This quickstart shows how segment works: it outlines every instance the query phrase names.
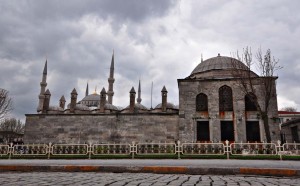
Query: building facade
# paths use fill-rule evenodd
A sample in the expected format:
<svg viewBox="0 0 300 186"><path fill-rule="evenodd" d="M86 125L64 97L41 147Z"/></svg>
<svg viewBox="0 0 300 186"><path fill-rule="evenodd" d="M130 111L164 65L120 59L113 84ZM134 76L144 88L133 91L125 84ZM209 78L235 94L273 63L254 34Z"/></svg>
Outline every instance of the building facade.
<svg viewBox="0 0 300 186"><path fill-rule="evenodd" d="M141 103L141 83L139 82L137 99L134 87L129 90L129 105L123 108L113 105L113 99L114 93L113 89L114 77L114 55L113 53L108 81L108 92L104 87L100 93L89 94L87 85L86 95L81 101L77 100L78 95L75 89L71 92L71 101L65 109L65 99L63 95L58 106L50 106L51 93L46 89L47 61L44 68L39 99L38 114L26 114L25 134L24 139L25 143L79 143L118 142L173 142L178 140L183 141L232 141L265 141L265 131L263 122L249 94L245 94L239 85L239 77L234 76L233 72L237 70L244 70L248 68L241 62L232 58L219 55L201 62L193 71L190 76L183 79L178 79L179 99L179 107L167 101L167 88L163 86L161 92L161 102L154 108L149 109ZM279 140L279 126L273 118L278 118L275 79L273 78L274 87L268 111L269 125L272 140ZM262 87L260 77L251 71L254 81L254 85L259 103L263 103Z"/></svg>

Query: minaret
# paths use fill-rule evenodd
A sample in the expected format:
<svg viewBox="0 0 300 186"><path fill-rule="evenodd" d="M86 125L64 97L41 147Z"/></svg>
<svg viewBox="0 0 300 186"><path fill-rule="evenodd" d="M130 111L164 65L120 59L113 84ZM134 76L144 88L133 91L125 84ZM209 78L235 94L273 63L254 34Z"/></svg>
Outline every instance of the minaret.
<svg viewBox="0 0 300 186"><path fill-rule="evenodd" d="M41 90L40 89L39 100L39 104L37 109L37 113L38 112L42 111L43 107L44 100L45 96L44 95L47 84L46 80L47 78L47 60L46 60L43 72L42 80L40 84Z"/></svg>
<svg viewBox="0 0 300 186"><path fill-rule="evenodd" d="M165 85L161 91L162 97L162 105L161 109L162 107L162 112L166 112L167 110L167 94L168 92L166 88L165 89Z"/></svg>
<svg viewBox="0 0 300 186"><path fill-rule="evenodd" d="M87 82L86 92L85 96L88 96L89 94L89 87Z"/></svg>
<svg viewBox="0 0 300 186"><path fill-rule="evenodd" d="M114 93L113 88L113 84L115 80L114 77L114 51L113 53L111 62L110 71L110 75L108 79L109 87L107 92L108 98L108 103L112 104L113 102L113 97Z"/></svg>
<svg viewBox="0 0 300 186"><path fill-rule="evenodd" d="M140 79L139 81L138 94L137 102L140 104L142 100L141 97L141 88Z"/></svg>
<svg viewBox="0 0 300 186"><path fill-rule="evenodd" d="M134 87L132 87L132 88L129 93L130 93L130 102L129 109L132 114L134 112L135 104L135 97L136 93Z"/></svg>

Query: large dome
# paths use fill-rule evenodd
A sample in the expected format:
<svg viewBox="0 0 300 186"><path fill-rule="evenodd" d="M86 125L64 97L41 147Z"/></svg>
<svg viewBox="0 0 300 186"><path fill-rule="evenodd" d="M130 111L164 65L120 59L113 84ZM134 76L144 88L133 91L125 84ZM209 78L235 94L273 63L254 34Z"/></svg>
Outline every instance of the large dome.
<svg viewBox="0 0 300 186"><path fill-rule="evenodd" d="M200 63L192 72L190 76L190 78L221 78L232 77L233 75L233 70L237 69L244 70L248 70L248 68L245 64L240 61L232 57L220 56L220 54L216 57L210 58ZM254 76L258 76L256 74L252 72Z"/></svg>

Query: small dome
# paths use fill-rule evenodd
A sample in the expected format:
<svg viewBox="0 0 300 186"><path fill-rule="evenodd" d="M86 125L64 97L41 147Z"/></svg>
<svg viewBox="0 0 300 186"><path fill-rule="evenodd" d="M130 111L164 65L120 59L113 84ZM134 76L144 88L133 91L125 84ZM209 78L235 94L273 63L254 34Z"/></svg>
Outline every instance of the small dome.
<svg viewBox="0 0 300 186"><path fill-rule="evenodd" d="M117 111L120 109L118 107L108 103L106 103L104 107L106 110L113 110Z"/></svg>
<svg viewBox="0 0 300 186"><path fill-rule="evenodd" d="M167 102L167 109L178 109L174 104ZM162 103L158 104L155 108L156 109L161 109L162 107Z"/></svg>
<svg viewBox="0 0 300 186"><path fill-rule="evenodd" d="M47 110L52 111L64 111L63 108L56 106L49 106L49 109Z"/></svg>
<svg viewBox="0 0 300 186"><path fill-rule="evenodd" d="M76 104L75 110L84 110L88 111L91 109L87 106L82 104ZM68 109L70 109L70 102L67 106Z"/></svg>
<svg viewBox="0 0 300 186"><path fill-rule="evenodd" d="M87 105L80 104L76 104L76 105L75 109L78 110L88 110L89 111L90 110L89 107L85 106Z"/></svg>
<svg viewBox="0 0 300 186"><path fill-rule="evenodd" d="M206 60L205 60L199 64L197 66L192 72L190 76L192 79L193 77L200 78L221 78L232 77L232 70L235 69L248 70L248 67L242 62L234 58L230 57L222 56L218 55L217 57L210 58ZM253 73L254 76L257 76L254 72Z"/></svg>
<svg viewBox="0 0 300 186"><path fill-rule="evenodd" d="M135 109L140 110L150 110L148 108L143 105L139 103L135 103ZM127 109L131 108L130 107L130 105L125 108Z"/></svg>

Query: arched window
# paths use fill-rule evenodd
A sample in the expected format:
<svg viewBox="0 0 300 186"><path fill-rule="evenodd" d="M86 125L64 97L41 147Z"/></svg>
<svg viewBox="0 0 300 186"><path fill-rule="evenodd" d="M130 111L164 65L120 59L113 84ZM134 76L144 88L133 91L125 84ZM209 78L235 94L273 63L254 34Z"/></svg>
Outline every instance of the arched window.
<svg viewBox="0 0 300 186"><path fill-rule="evenodd" d="M219 92L219 111L233 111L233 103L232 94L232 90L229 86L223 85L225 86L220 87Z"/></svg>
<svg viewBox="0 0 300 186"><path fill-rule="evenodd" d="M249 93L245 95L245 110L248 111L257 111L257 106L256 108L255 101L257 100L256 96L252 93Z"/></svg>
<svg viewBox="0 0 300 186"><path fill-rule="evenodd" d="M208 102L207 95L202 93L201 93L197 95L196 98L196 111L208 111Z"/></svg>

